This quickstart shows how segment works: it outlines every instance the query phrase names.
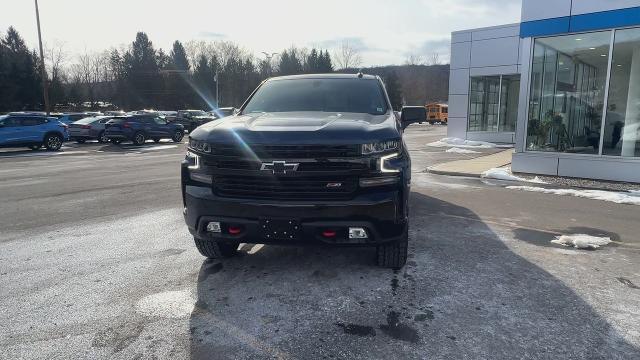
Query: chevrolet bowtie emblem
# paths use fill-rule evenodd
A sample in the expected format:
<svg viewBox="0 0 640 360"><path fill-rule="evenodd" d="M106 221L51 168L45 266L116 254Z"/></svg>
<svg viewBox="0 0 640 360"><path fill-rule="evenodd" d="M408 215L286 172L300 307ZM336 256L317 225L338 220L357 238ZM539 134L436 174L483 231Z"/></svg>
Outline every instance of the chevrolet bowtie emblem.
<svg viewBox="0 0 640 360"><path fill-rule="evenodd" d="M265 171L270 171L274 174L285 174L288 172L292 172L297 171L299 164L297 163L287 163L284 161L274 161L270 163L263 163L260 170Z"/></svg>

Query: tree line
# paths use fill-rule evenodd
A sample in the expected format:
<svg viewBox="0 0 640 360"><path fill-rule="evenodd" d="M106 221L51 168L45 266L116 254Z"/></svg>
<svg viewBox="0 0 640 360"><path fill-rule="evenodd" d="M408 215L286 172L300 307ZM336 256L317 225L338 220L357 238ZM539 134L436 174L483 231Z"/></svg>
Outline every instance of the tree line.
<svg viewBox="0 0 640 360"><path fill-rule="evenodd" d="M327 49L310 49L293 47L258 59L238 44L228 41L175 41L169 53L155 46L144 32L139 32L129 46L97 52L86 52L72 57L66 52L64 43L56 42L45 45L45 63L50 102L54 111L86 110L103 108L109 103L112 108L131 110L149 108L168 110L195 108L208 110L216 107L239 106L262 81L272 76L312 73L355 72L363 61L359 51L345 42L331 55ZM42 83L40 61L35 50L30 50L14 27L9 27L5 35L0 37L0 112L43 109ZM399 109L408 99L402 94L413 91L404 84L405 79L413 83L422 81L414 76L404 76L403 67L377 67L363 70L364 72L380 75L385 82L394 108ZM429 94L420 94L421 99L411 98L412 102L429 100Z"/></svg>

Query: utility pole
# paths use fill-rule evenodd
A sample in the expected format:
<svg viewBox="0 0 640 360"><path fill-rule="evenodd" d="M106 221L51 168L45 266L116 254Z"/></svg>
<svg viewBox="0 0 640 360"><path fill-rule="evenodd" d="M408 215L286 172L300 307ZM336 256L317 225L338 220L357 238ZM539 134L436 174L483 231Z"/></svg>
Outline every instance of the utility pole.
<svg viewBox="0 0 640 360"><path fill-rule="evenodd" d="M40 56L41 64L41 73L43 89L44 101L45 109L47 117L50 115L50 108L48 92L47 80L43 49L41 33L40 21L39 14L38 0L35 0L35 4L37 25L39 45Z"/></svg>

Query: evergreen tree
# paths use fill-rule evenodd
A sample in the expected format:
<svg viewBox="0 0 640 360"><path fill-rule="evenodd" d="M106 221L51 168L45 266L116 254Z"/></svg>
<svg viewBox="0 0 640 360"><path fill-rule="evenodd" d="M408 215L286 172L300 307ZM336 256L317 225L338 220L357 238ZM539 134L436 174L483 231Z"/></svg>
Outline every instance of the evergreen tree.
<svg viewBox="0 0 640 360"><path fill-rule="evenodd" d="M320 51L318 62L318 67L317 71L320 73L331 73L334 71L330 55L327 49L324 52Z"/></svg>
<svg viewBox="0 0 640 360"><path fill-rule="evenodd" d="M6 36L0 39L0 111L12 111L24 109L32 109L41 108L42 100L42 92L40 70L39 62L36 53L29 50L20 35L13 27L9 27Z"/></svg>
<svg viewBox="0 0 640 360"><path fill-rule="evenodd" d="M279 71L280 75L291 75L303 73L303 66L301 61L297 54L298 52L296 48L291 48L291 49L283 51L280 57L279 67Z"/></svg>
<svg viewBox="0 0 640 360"><path fill-rule="evenodd" d="M304 70L305 73L319 73L320 67L320 56L315 48L313 48L308 55L305 61Z"/></svg>
<svg viewBox="0 0 640 360"><path fill-rule="evenodd" d="M172 67L177 70L181 70L188 71L190 70L189 61L188 61L185 49L181 42L176 40L173 45L172 50L170 54L171 57Z"/></svg>
<svg viewBox="0 0 640 360"><path fill-rule="evenodd" d="M201 109L211 110L215 105L215 99L214 94L215 82L214 78L215 74L212 70L209 61L206 56L202 54L198 59L193 76L193 81L198 97L199 97L195 103L196 106Z"/></svg>
<svg viewBox="0 0 640 360"><path fill-rule="evenodd" d="M127 97L128 107L134 108L147 107L155 107L159 105L160 101L160 94L157 89L159 89L161 82L156 53L152 43L144 32L139 32L136 36L136 40L133 42L131 50L126 53L124 57L124 64L126 75L127 86L129 93Z"/></svg>

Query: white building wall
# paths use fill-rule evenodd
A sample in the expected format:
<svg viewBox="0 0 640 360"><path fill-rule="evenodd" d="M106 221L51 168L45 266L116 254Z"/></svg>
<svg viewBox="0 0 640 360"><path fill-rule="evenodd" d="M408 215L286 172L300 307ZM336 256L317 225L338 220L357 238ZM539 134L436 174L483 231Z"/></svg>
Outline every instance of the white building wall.
<svg viewBox="0 0 640 360"><path fill-rule="evenodd" d="M571 15L572 0L522 0L522 10L521 19L523 22L532 21L562 17L566 17ZM595 1L607 2L610 0L596 0ZM573 0L573 2L579 1L581 0Z"/></svg>
<svg viewBox="0 0 640 360"><path fill-rule="evenodd" d="M640 0L573 0L573 4L571 12L572 15L579 15L597 12L621 9L640 6Z"/></svg>
<svg viewBox="0 0 640 360"><path fill-rule="evenodd" d="M449 88L449 107L448 136L466 139L510 143L514 142L514 133L493 133L489 132L467 133L469 97L470 76L508 75L519 73L520 59L520 51L519 24L506 25L458 32L452 33L450 81Z"/></svg>

